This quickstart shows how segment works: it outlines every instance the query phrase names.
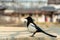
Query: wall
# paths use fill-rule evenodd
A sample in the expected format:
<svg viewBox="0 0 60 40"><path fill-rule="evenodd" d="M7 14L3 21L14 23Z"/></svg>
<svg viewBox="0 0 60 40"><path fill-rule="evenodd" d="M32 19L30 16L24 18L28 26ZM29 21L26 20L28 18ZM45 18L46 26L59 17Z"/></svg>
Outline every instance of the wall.
<svg viewBox="0 0 60 40"><path fill-rule="evenodd" d="M45 15L40 15L42 16L39 16L37 21L40 22L45 22Z"/></svg>
<svg viewBox="0 0 60 40"><path fill-rule="evenodd" d="M57 15L53 15L53 23L57 22L56 19L57 19Z"/></svg>
<svg viewBox="0 0 60 40"><path fill-rule="evenodd" d="M14 17L8 16L0 16L0 23L18 23L18 17Z"/></svg>

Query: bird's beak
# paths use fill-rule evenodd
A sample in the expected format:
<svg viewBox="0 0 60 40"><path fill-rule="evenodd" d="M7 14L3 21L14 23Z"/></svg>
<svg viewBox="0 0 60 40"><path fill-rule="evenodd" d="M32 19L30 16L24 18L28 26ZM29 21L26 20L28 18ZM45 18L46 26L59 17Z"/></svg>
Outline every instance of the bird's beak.
<svg viewBox="0 0 60 40"><path fill-rule="evenodd" d="M25 23L27 23L27 19L25 17L24 22Z"/></svg>

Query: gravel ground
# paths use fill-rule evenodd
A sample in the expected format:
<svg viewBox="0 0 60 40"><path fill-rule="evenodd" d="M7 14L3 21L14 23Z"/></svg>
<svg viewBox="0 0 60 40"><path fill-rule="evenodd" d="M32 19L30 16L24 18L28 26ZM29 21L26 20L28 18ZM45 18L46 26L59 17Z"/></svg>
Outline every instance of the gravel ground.
<svg viewBox="0 0 60 40"><path fill-rule="evenodd" d="M0 38L9 38L13 37L16 38L29 37L31 35L33 34L29 32L28 33L27 27L20 27L16 26L18 27L6 26L2 25L4 26L0 26ZM60 38L60 25L58 24L59 25L54 24L50 24L48 27L45 25L41 24L37 25L42 29L48 33L59 36L56 38ZM37 33L36 32L35 37L50 37L46 35L40 32L41 33Z"/></svg>

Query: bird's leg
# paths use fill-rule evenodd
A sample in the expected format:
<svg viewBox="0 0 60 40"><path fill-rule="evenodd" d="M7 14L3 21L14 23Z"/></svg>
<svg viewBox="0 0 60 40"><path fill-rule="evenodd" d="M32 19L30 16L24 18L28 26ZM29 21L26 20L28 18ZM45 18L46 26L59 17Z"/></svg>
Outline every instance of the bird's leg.
<svg viewBox="0 0 60 40"><path fill-rule="evenodd" d="M33 37L34 37L34 36L36 32L35 32L30 36Z"/></svg>

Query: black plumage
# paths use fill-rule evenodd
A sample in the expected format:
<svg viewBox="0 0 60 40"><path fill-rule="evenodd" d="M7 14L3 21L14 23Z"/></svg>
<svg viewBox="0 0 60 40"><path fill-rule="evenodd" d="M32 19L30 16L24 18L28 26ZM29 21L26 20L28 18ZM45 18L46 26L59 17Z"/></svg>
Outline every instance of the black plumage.
<svg viewBox="0 0 60 40"><path fill-rule="evenodd" d="M27 25L28 29L31 22L33 25L30 25L36 29L36 31L34 31L32 36L30 37L32 37L36 34L34 33L41 32L49 36L54 37L58 37L47 33L41 29L41 28L36 25L31 17L32 16L30 16L26 18L28 22L27 21ZM32 31L33 31L33 30L32 29Z"/></svg>

